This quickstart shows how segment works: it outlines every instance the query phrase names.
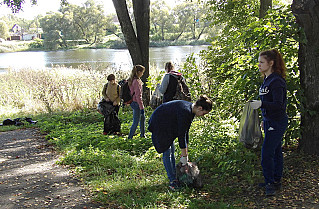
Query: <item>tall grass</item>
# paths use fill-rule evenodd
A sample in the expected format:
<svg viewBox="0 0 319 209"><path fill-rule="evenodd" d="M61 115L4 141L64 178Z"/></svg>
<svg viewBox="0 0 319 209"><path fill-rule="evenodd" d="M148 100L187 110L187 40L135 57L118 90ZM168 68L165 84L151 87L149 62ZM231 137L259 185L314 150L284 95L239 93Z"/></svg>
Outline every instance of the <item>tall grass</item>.
<svg viewBox="0 0 319 209"><path fill-rule="evenodd" d="M0 114L7 113L9 109L14 112L24 112L33 113L63 111L70 111L88 108L94 108L101 97L101 91L104 85L107 81L106 79L108 74L112 73L116 75L116 78L121 79L127 76L127 72L118 71L114 69L107 69L104 71L93 70L89 68L77 69L72 69L57 67L57 68L41 70L24 69L20 70L14 70L10 69L5 73L0 74L0 80L1 84L0 93L0 102L1 110Z"/></svg>

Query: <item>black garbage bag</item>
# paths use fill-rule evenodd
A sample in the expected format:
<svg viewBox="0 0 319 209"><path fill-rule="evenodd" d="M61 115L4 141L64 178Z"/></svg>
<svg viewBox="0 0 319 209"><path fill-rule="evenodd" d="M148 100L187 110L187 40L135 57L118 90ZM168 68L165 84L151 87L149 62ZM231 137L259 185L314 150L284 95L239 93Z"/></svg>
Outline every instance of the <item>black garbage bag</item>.
<svg viewBox="0 0 319 209"><path fill-rule="evenodd" d="M245 104L240 122L239 133L239 141L243 143L246 148L250 148L253 149L257 148L262 144L263 140L262 131L261 133L260 123L258 115L258 110L255 109L255 110L251 108L249 102Z"/></svg>
<svg viewBox="0 0 319 209"><path fill-rule="evenodd" d="M117 114L115 110L115 107L110 102L106 102L103 98L99 103L98 106L98 110L104 117L104 132L109 133L120 132L121 126L121 124Z"/></svg>
<svg viewBox="0 0 319 209"><path fill-rule="evenodd" d="M99 113L101 113L105 118L109 116L108 115L115 110L115 108L111 103L106 101L103 99L98 103L98 107L97 108Z"/></svg>
<svg viewBox="0 0 319 209"><path fill-rule="evenodd" d="M121 124L119 119L115 111L114 111L112 112L111 112L108 116L104 118L104 132L109 133L120 132L121 128Z"/></svg>

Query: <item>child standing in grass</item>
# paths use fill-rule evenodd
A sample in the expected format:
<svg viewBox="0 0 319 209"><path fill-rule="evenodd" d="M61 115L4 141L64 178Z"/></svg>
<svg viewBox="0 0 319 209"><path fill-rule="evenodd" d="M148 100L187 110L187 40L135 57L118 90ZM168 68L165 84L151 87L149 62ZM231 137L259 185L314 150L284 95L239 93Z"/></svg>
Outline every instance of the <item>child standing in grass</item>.
<svg viewBox="0 0 319 209"><path fill-rule="evenodd" d="M118 117L119 108L120 102L120 94L121 88L116 81L114 73L107 76L108 83L105 84L102 91L103 98L107 104L108 104L112 105L116 114L116 117ZM117 130L111 130L114 128L110 127L109 119L108 121L107 118L104 118L104 130L103 134L105 135L111 132L118 132L118 126L117 128L113 127Z"/></svg>
<svg viewBox="0 0 319 209"><path fill-rule="evenodd" d="M158 153L163 153L163 163L167 173L168 178L170 182L169 188L173 190L179 189L180 185L176 177L175 158L174 152L175 152L174 140L178 137L179 146L181 149L181 156L180 161L182 165L186 165L188 161L188 147L189 135L188 133L192 122L195 116L203 116L211 111L212 107L212 102L208 97L204 95L199 98L194 104L190 102L182 100L176 100L164 103L157 108L153 113L149 121L149 125L148 129L152 134L152 141Z"/></svg>

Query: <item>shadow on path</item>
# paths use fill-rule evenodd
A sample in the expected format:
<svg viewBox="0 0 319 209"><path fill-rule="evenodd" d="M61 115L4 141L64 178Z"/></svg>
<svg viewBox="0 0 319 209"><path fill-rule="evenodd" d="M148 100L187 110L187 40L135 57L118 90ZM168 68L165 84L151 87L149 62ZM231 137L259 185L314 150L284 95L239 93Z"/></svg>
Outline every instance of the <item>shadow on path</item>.
<svg viewBox="0 0 319 209"><path fill-rule="evenodd" d="M4 132L0 132L0 204L0 208L10 209L23 208L82 208L103 208L98 203L92 202L87 192L81 185L79 181L72 177L68 170L54 163L58 160L58 156L53 151L44 138L37 129L23 129L19 130Z"/></svg>

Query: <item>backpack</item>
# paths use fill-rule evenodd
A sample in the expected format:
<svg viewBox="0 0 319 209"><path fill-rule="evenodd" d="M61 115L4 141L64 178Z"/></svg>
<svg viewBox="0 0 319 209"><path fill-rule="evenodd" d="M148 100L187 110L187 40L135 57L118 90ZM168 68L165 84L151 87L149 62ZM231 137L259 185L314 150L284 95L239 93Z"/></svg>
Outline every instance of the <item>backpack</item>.
<svg viewBox="0 0 319 209"><path fill-rule="evenodd" d="M131 104L133 100L133 96L135 92L134 92L132 96L129 86L128 81L129 80L124 80L126 79L122 80L118 83L121 87L121 90L120 97L123 101L123 104Z"/></svg>
<svg viewBox="0 0 319 209"><path fill-rule="evenodd" d="M173 100L183 100L191 102L189 101L191 101L191 97L188 86L186 84L182 76L178 76L180 77L176 78L177 81L176 92L173 98Z"/></svg>

